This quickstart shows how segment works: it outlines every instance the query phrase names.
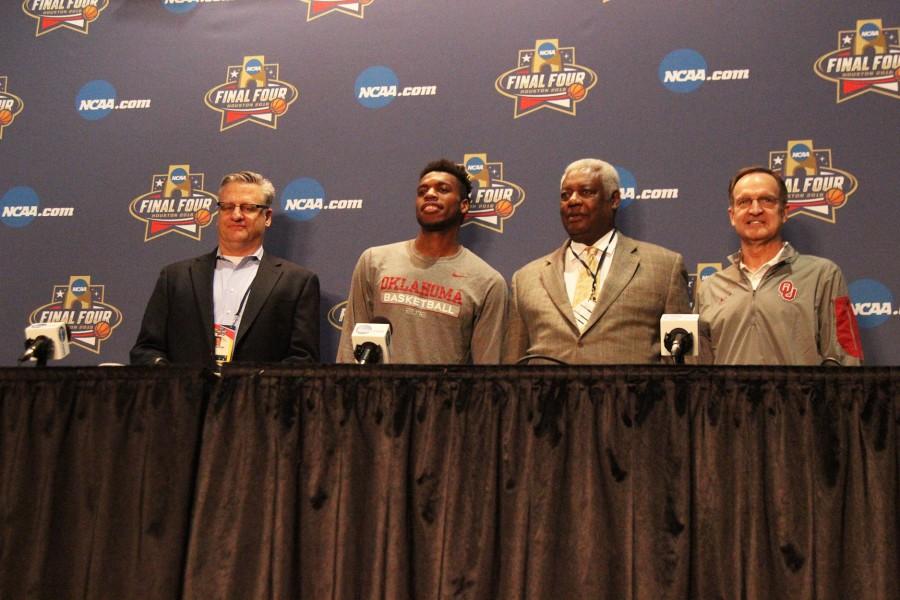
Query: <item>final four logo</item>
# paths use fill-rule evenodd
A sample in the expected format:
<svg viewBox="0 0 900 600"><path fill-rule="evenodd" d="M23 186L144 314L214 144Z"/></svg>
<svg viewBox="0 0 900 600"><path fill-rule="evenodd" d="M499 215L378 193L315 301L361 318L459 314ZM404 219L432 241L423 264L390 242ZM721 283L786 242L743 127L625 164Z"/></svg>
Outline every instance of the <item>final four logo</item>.
<svg viewBox="0 0 900 600"><path fill-rule="evenodd" d="M341 0L300 0L308 5L307 22L331 13L341 13L346 14L360 18L364 18L364 9L368 6L372 4L374 0L359 0L355 1Z"/></svg>
<svg viewBox="0 0 900 600"><path fill-rule="evenodd" d="M533 49L519 50L517 67L500 75L495 82L495 88L500 94L515 99L515 118L529 114L543 108L547 108L572 115L576 115L576 104L587 97L588 91L596 85L597 77L596 72L575 63L575 47L559 47L558 39L542 39L536 41Z"/></svg>
<svg viewBox="0 0 900 600"><path fill-rule="evenodd" d="M836 211L845 205L849 197L857 190L858 184L857 178L848 172L832 166L831 149L823 149L815 148L812 140L788 140L786 150L769 152L769 168L783 176L788 192L787 215L788 219L802 213L832 223L836 223Z"/></svg>
<svg viewBox="0 0 900 600"><path fill-rule="evenodd" d="M274 63L266 63L263 55L244 57L242 65L228 66L226 73L226 82L209 90L205 97L205 102L208 107L222 114L220 131L224 131L245 122L250 122L276 129L278 117L284 115L290 106L299 96L297 88L278 79L279 65Z"/></svg>
<svg viewBox="0 0 900 600"><path fill-rule="evenodd" d="M68 324L71 343L89 351L99 354L102 342L108 339L123 320L120 310L114 306L104 302L104 285L92 285L90 275L69 276L69 284L53 285L51 302L34 310L29 317L30 324L53 322L64 322Z"/></svg>
<svg viewBox="0 0 900 600"><path fill-rule="evenodd" d="M101 12L108 7L109 0L23 0L22 7L24 12L37 20L36 37L64 27L87 35L90 23L98 19Z"/></svg>
<svg viewBox="0 0 900 600"><path fill-rule="evenodd" d="M838 49L820 57L814 65L814 71L819 77L837 83L837 103L842 102L871 91L900 99L900 27L884 28L881 19L862 19L857 21L855 30L843 30L838 32Z"/></svg>
<svg viewBox="0 0 900 600"><path fill-rule="evenodd" d="M516 184L503 179L503 162L489 162L485 153L479 154L465 154L462 165L468 174L473 185L470 201L470 207L463 225L475 224L503 234L504 221L511 218L516 208L524 202L525 194L523 188Z"/></svg>
<svg viewBox="0 0 900 600"><path fill-rule="evenodd" d="M0 76L0 140L2 140L3 134L5 127L12 124L16 116L22 111L24 104L22 100L17 96L12 94L7 91L7 76Z"/></svg>
<svg viewBox="0 0 900 600"><path fill-rule="evenodd" d="M204 173L191 173L189 164L169 165L167 174L154 174L151 184L151 191L132 200L128 210L134 218L146 223L145 242L155 239L174 232L196 240L201 240L202 229L209 225L216 211L217 197L204 189Z"/></svg>

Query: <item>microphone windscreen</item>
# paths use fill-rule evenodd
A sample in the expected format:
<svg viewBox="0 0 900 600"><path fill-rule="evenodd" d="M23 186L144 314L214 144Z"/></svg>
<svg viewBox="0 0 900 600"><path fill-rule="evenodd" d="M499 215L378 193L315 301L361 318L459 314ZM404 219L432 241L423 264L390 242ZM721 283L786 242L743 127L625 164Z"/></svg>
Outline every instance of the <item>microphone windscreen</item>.
<svg viewBox="0 0 900 600"><path fill-rule="evenodd" d="M389 319L385 317L381 316L376 316L369 322L377 324L385 324L389 326L390 333L393 329L393 328L391 323Z"/></svg>

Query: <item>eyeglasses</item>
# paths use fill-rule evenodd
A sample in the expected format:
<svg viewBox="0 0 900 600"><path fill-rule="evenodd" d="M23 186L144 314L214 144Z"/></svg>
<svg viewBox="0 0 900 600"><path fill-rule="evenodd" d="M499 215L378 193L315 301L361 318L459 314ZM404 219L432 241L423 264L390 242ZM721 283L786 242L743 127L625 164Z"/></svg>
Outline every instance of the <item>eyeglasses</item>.
<svg viewBox="0 0 900 600"><path fill-rule="evenodd" d="M761 209L770 210L776 207L779 203L778 199L770 196L765 196L753 199L745 197L738 198L734 202L735 209L739 211L749 210L755 201Z"/></svg>
<svg viewBox="0 0 900 600"><path fill-rule="evenodd" d="M563 202L567 201L576 194L584 199L596 199L600 194L602 190L586 187L574 189L565 189L560 191L560 201Z"/></svg>
<svg viewBox="0 0 900 600"><path fill-rule="evenodd" d="M247 203L241 204L217 202L220 211L227 213L233 212L235 208L238 208L242 214L249 215L255 215L261 211L271 207L264 205Z"/></svg>

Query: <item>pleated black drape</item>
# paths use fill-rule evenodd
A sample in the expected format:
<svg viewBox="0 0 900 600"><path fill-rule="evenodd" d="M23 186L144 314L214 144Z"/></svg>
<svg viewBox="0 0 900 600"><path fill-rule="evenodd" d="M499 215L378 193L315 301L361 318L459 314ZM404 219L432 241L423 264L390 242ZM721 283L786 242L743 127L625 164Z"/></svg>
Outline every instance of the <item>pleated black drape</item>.
<svg viewBox="0 0 900 600"><path fill-rule="evenodd" d="M191 369L0 369L0 598L374 599L715 598L897 598L900 587L900 371L889 369L603 367L383 368L364 370L348 366L294 369L231 367L219 379Z"/></svg>

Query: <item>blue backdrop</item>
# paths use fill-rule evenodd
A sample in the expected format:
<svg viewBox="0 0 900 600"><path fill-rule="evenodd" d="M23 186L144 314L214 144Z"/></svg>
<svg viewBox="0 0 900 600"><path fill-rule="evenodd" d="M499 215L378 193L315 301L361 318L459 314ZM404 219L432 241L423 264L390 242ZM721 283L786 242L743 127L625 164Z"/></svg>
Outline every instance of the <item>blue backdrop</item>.
<svg viewBox="0 0 900 600"><path fill-rule="evenodd" d="M681 251L693 276L714 271L738 245L727 219L727 181L740 166L762 163L784 171L792 190L786 237L802 252L826 256L842 266L859 317L867 364L900 364L900 267L894 258L900 177L897 137L900 123L900 13L895 2L744 2L686 3L625 0L559 0L555 2L366 0L361 2L305 0L17 0L0 6L0 252L3 258L0 364L14 364L28 322L68 318L76 344L65 364L125 363L158 271L166 263L206 252L214 246L216 183L225 172L248 168L266 174L278 187L278 206L266 249L317 271L322 282L323 357L332 361L351 271L362 249L415 236L414 199L417 174L426 161L443 156L467 165L479 188L462 241L509 278L518 267L558 246L565 237L557 213L559 176L569 161L590 155L615 164L622 175L624 204L617 221L626 234Z"/></svg>

